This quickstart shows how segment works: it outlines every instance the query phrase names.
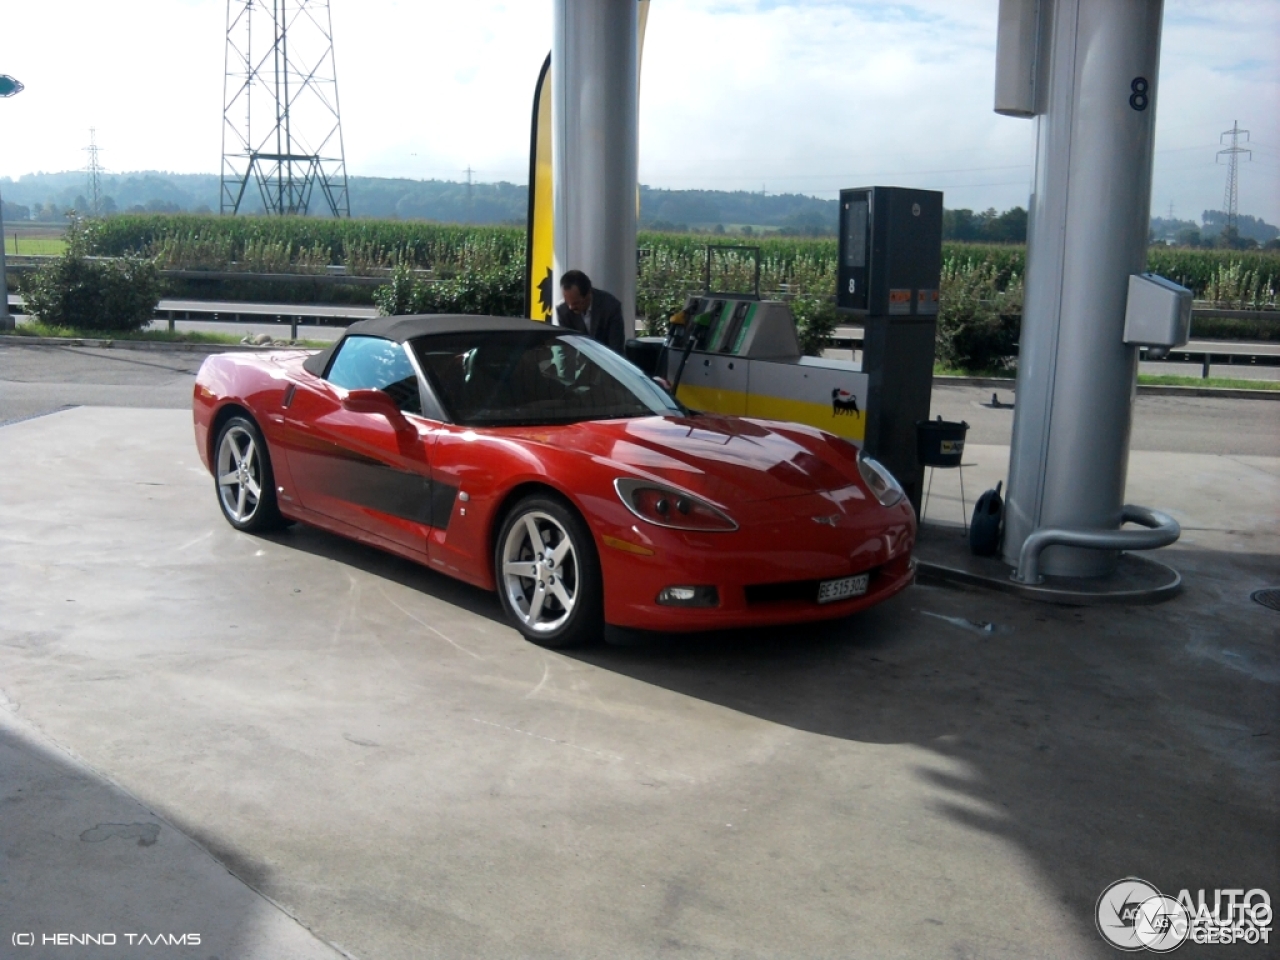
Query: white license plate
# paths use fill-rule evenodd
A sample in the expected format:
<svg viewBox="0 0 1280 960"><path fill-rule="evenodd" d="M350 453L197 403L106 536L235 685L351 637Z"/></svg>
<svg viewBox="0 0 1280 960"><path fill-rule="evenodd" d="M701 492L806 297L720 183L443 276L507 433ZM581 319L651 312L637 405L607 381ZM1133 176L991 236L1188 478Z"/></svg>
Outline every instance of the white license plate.
<svg viewBox="0 0 1280 960"><path fill-rule="evenodd" d="M863 574L820 582L817 603L827 603L863 595L867 592L869 581L869 574Z"/></svg>

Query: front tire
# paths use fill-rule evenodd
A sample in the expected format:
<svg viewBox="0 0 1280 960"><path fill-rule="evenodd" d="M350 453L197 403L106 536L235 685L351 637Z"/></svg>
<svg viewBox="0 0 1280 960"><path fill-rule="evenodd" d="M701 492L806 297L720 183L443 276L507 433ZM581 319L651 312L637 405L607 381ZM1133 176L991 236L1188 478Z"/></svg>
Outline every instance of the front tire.
<svg viewBox="0 0 1280 960"><path fill-rule="evenodd" d="M215 447L214 468L215 489L219 505L226 520L238 530L255 533L278 529L287 524L278 509L274 479L266 443L256 424L246 417L236 416L228 419L219 432Z"/></svg>
<svg viewBox="0 0 1280 960"><path fill-rule="evenodd" d="M601 638L603 630L603 591L598 556L590 530L576 511L558 499L535 495L519 501L508 515L497 538L494 563L495 579L503 608L518 630L530 641L549 648L562 649L588 644Z"/></svg>

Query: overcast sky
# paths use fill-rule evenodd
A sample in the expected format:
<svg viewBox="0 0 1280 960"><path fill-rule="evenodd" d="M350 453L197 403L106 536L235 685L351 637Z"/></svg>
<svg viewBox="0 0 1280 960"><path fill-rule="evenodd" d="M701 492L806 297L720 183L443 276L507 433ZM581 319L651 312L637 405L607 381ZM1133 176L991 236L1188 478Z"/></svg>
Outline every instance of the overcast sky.
<svg viewBox="0 0 1280 960"><path fill-rule="evenodd" d="M997 0L916 0L899 4L824 0L652 0L641 80L640 181L655 187L765 190L831 196L841 187L881 183L943 189L947 207L1003 208L1027 203L1034 124L991 112ZM83 168L91 125L107 170L219 171L227 0L14 0L0 13L0 71L21 79L27 90L0 103L0 176ZM358 175L461 180L468 165L480 181L525 182L532 86L550 43L551 0L331 0L348 173ZM1153 213L1197 220L1204 209L1222 207L1226 167L1214 162L1220 134L1236 121L1251 131L1252 161L1240 167L1240 210L1280 224L1280 0L1166 0L1159 94Z"/></svg>

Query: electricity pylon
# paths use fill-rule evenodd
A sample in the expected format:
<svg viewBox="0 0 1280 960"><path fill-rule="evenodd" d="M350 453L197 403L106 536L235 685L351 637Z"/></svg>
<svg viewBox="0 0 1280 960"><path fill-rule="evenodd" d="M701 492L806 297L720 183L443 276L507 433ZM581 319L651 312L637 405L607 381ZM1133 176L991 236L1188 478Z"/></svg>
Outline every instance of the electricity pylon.
<svg viewBox="0 0 1280 960"><path fill-rule="evenodd" d="M263 208L270 214L307 214L314 188L318 185L328 211L333 217L351 216L341 126L329 0L228 0L220 211L225 214L239 212L246 206L249 184L256 183Z"/></svg>
<svg viewBox="0 0 1280 960"><path fill-rule="evenodd" d="M1230 136L1231 146L1218 152L1217 157L1221 158L1225 154L1228 158L1228 174L1224 197L1224 210L1227 217L1226 228L1235 228L1237 224L1238 198L1238 159L1241 154L1248 154L1251 161L1251 150L1238 146L1241 134L1248 143L1249 131L1238 129L1238 121L1233 121L1233 128L1221 134L1220 139Z"/></svg>
<svg viewBox="0 0 1280 960"><path fill-rule="evenodd" d="M89 163L86 171L88 176L90 195L91 215L95 218L101 218L102 212L101 167L99 161L100 148L96 145L96 128L90 128L90 145L84 149L89 155Z"/></svg>

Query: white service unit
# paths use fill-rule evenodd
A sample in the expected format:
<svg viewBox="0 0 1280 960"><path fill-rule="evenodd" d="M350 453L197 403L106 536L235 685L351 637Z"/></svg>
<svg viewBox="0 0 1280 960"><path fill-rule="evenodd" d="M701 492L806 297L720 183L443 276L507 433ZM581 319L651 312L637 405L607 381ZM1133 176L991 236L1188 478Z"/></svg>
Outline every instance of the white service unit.
<svg viewBox="0 0 1280 960"><path fill-rule="evenodd" d="M787 303L723 296L702 298L689 310L686 335L694 338L695 347L687 353L675 345L665 353L665 367L658 373L677 385L677 398L692 409L772 420L796 422L821 428L861 446L864 441L869 379L855 363L802 356L793 315Z"/></svg>
<svg viewBox="0 0 1280 960"><path fill-rule="evenodd" d="M1189 338L1193 294L1190 290L1156 274L1130 274L1125 318L1124 343L1155 348L1163 355L1171 348L1183 346Z"/></svg>

